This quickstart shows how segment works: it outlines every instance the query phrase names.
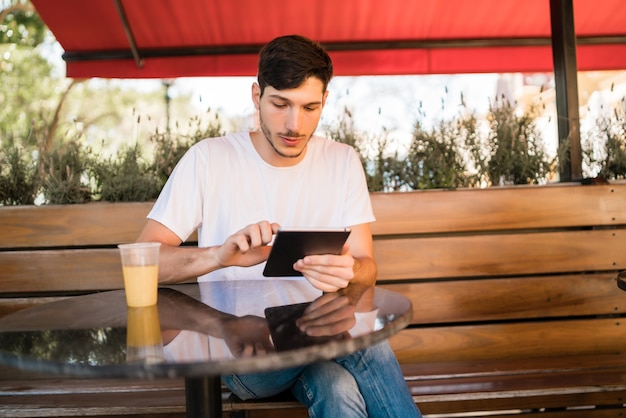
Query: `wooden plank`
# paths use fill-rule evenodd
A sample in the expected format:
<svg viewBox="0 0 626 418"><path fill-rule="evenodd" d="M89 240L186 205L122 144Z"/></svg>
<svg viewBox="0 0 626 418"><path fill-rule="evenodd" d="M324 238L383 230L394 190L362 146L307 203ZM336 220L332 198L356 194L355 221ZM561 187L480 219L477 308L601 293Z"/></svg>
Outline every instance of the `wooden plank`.
<svg viewBox="0 0 626 418"><path fill-rule="evenodd" d="M626 260L623 256L623 250L626 246L626 230L591 230L583 231L551 232L528 234L413 238L407 239L396 238L375 241L375 256L378 261L379 281L433 278L494 276L512 274L538 274L559 272L604 271L626 269ZM0 252L0 292L27 292L100 290L122 288L121 264L117 248L33 251L12 251Z"/></svg>
<svg viewBox="0 0 626 418"><path fill-rule="evenodd" d="M535 274L617 270L626 269L626 258L623 250L626 246L626 230L618 229L601 230L568 231L516 234L470 235L464 236L378 239L374 241L375 256L378 263L378 276L380 281L425 278L439 278Z"/></svg>
<svg viewBox="0 0 626 418"><path fill-rule="evenodd" d="M618 402L626 396L626 390L607 392L588 393L553 393L547 390L544 396L538 393L515 396L524 394L510 393L496 393L489 397L479 394L468 394L468 396L443 394L431 396L414 396L414 400L426 418L430 414L461 414L471 412L475 413L464 416L487 418L511 418L522 412L521 417L554 418L618 418L623 416L624 406ZM565 406L577 404L581 402L590 405L599 405L599 409L581 408L572 408L566 411ZM502 413L492 415L492 411L498 411Z"/></svg>
<svg viewBox="0 0 626 418"><path fill-rule="evenodd" d="M517 360L527 358L592 355L624 353L626 349L626 325L622 318L601 318L595 319L550 321L511 323L497 323L482 325L453 325L406 329L389 339L400 363L411 363L461 361L486 361L495 357L499 359Z"/></svg>
<svg viewBox="0 0 626 418"><path fill-rule="evenodd" d="M61 292L84 291L118 289L123 288L123 280L119 250L115 249L92 249L88 250L78 249L66 250L32 251L0 252L0 292L5 293L40 292Z"/></svg>
<svg viewBox="0 0 626 418"><path fill-rule="evenodd" d="M399 283L379 285L384 288L401 293L411 300L413 307L412 324L462 323L482 321L498 321L522 319L622 314L626 313L626 294L615 285L615 274L611 273L597 274L504 278L477 280L451 280L436 282Z"/></svg>
<svg viewBox="0 0 626 418"><path fill-rule="evenodd" d="M308 418L307 410L302 406L295 407L289 407L289 409L276 409L276 408L269 410L254 410L246 412L245 418Z"/></svg>
<svg viewBox="0 0 626 418"><path fill-rule="evenodd" d="M626 215L623 209L623 202L626 198L626 182L618 184L586 186L561 184L549 186L518 186L506 188L472 189L451 191L435 190L395 193L371 193L372 201L377 220L371 227L375 235L512 229L601 225L609 226L626 224ZM153 202L106 203L98 202L79 205L63 205L3 207L0 211L0 248L16 248L70 246L111 245L134 240L138 236Z"/></svg>
<svg viewBox="0 0 626 418"><path fill-rule="evenodd" d="M151 380L125 379L85 379L50 377L46 378L40 377L35 379L21 380L0 380L0 416L13 417L49 417L72 416L157 416L163 414L178 414L184 417L185 405L184 382L182 378Z"/></svg>
<svg viewBox="0 0 626 418"><path fill-rule="evenodd" d="M377 220L372 226L374 235L391 234L424 233L470 231L483 231L564 227L577 227L593 225L601 225L608 226L626 224L626 212L623 205L626 200L626 181L616 184L587 186L562 184L547 186L519 186L504 188L496 187L485 189L462 189L451 192L446 190L431 190L395 193L371 193L372 203Z"/></svg>
<svg viewBox="0 0 626 418"><path fill-rule="evenodd" d="M476 406L472 409L458 405L462 402L448 401L445 396L437 396L435 402L424 402L416 398L416 402L425 418L436 417L432 414L462 414L467 411L477 411L473 414L459 415L445 415L445 417L503 418L512 418L523 411L517 410L504 410L500 413L492 412L485 412L486 410L480 406ZM605 408L596 410L568 411L551 411L547 412L538 410L523 410L524 414L519 416L531 418L615 418L622 417L623 411L623 407L614 407L609 409ZM298 408L248 411L245 416L248 418L305 418L308 416L304 407ZM465 405L471 402L464 402ZM440 406L444 406L443 410Z"/></svg>
<svg viewBox="0 0 626 418"><path fill-rule="evenodd" d="M424 362L405 363L400 366L408 382L441 380L450 379L449 380L489 376L494 379L500 376L522 374L526 375L535 373L546 374L581 371L587 371L591 373L604 373L604 371L617 369L626 370L626 356L618 353L614 354L570 356L555 356L533 357L513 361L495 357L488 360L476 362L472 360L466 361ZM426 383L423 390L428 390ZM575 380L569 383L576 384Z"/></svg>
<svg viewBox="0 0 626 418"><path fill-rule="evenodd" d="M101 202L77 205L60 205L3 207L0 211L0 248L16 248L72 246L112 245L135 240L143 227L145 219L153 203L148 202L112 203Z"/></svg>

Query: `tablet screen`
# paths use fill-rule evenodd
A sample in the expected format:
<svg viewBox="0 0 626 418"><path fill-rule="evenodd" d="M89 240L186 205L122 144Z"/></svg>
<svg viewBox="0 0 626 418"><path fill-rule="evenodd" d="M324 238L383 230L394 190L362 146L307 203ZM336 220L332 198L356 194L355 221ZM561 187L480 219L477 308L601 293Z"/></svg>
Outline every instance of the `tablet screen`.
<svg viewBox="0 0 626 418"><path fill-rule="evenodd" d="M302 274L293 269L293 263L307 255L330 254L340 254L344 244L350 233L350 228L342 228L340 229L320 229L308 230L280 229L276 235L265 267L263 273L264 276L272 277L293 276L301 276Z"/></svg>

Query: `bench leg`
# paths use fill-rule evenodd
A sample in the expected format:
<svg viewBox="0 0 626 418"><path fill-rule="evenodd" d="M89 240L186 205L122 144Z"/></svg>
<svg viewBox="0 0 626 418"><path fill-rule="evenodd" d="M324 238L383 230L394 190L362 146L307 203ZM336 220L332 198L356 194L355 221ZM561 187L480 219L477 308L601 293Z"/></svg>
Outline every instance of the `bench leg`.
<svg viewBox="0 0 626 418"><path fill-rule="evenodd" d="M221 384L219 375L210 377L190 378L185 378L186 394L186 401L187 417L192 417L196 418L200 417L207 418L221 418L222 414Z"/></svg>

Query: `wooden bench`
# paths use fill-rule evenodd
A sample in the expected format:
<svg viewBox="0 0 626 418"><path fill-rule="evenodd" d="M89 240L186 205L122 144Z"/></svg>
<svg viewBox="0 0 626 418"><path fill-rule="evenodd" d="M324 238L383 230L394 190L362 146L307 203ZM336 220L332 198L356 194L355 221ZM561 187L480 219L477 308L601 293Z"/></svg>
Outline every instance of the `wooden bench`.
<svg viewBox="0 0 626 418"><path fill-rule="evenodd" d="M437 190L396 194L372 193L377 222L373 225L380 286L403 293L413 301L413 324L390 340L414 398L424 415L509 417L516 414L548 418L567 417L623 417L626 410L626 293L616 286L617 272L626 269L626 182L607 185L566 184L451 191ZM95 221L79 207L0 208L0 314L79 293L116 288L123 286L116 243L132 241L141 228L151 204L89 204L98 214ZM132 382L114 381L84 383L81 379L34 376L19 379L6 370L0 383L0 416L68 416L73 414L158 416L162 414L184 415L184 393L181 381ZM292 400L242 402L229 397L224 399L224 411L244 412L249 417L306 416L305 409ZM121 394L129 401L112 402ZM53 217L39 214L43 208Z"/></svg>

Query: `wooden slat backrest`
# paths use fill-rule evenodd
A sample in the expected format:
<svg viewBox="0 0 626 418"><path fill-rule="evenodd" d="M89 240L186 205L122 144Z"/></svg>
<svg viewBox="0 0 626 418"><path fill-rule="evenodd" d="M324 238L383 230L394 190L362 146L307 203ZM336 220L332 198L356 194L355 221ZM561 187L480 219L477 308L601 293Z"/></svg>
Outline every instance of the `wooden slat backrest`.
<svg viewBox="0 0 626 418"><path fill-rule="evenodd" d="M615 284L615 272L626 268L626 188L620 184L587 187L567 186L538 188L490 189L475 193L415 192L397 198L382 194L371 195L378 219L374 226L376 255L379 263L379 284L407 295L413 302L413 325L390 340L396 354L402 364L465 361L517 360L550 356L559 357L625 353L626 332L620 318L626 313L626 296Z"/></svg>
<svg viewBox="0 0 626 418"><path fill-rule="evenodd" d="M372 225L373 235L399 234L453 233L467 231L485 231L566 227L601 226L626 225L626 183L608 185L577 186L560 184L551 186L519 186L508 188L493 188L477 190L458 190L453 193L448 193L444 190L417 191L400 194L375 193L371 195L377 221Z"/></svg>

